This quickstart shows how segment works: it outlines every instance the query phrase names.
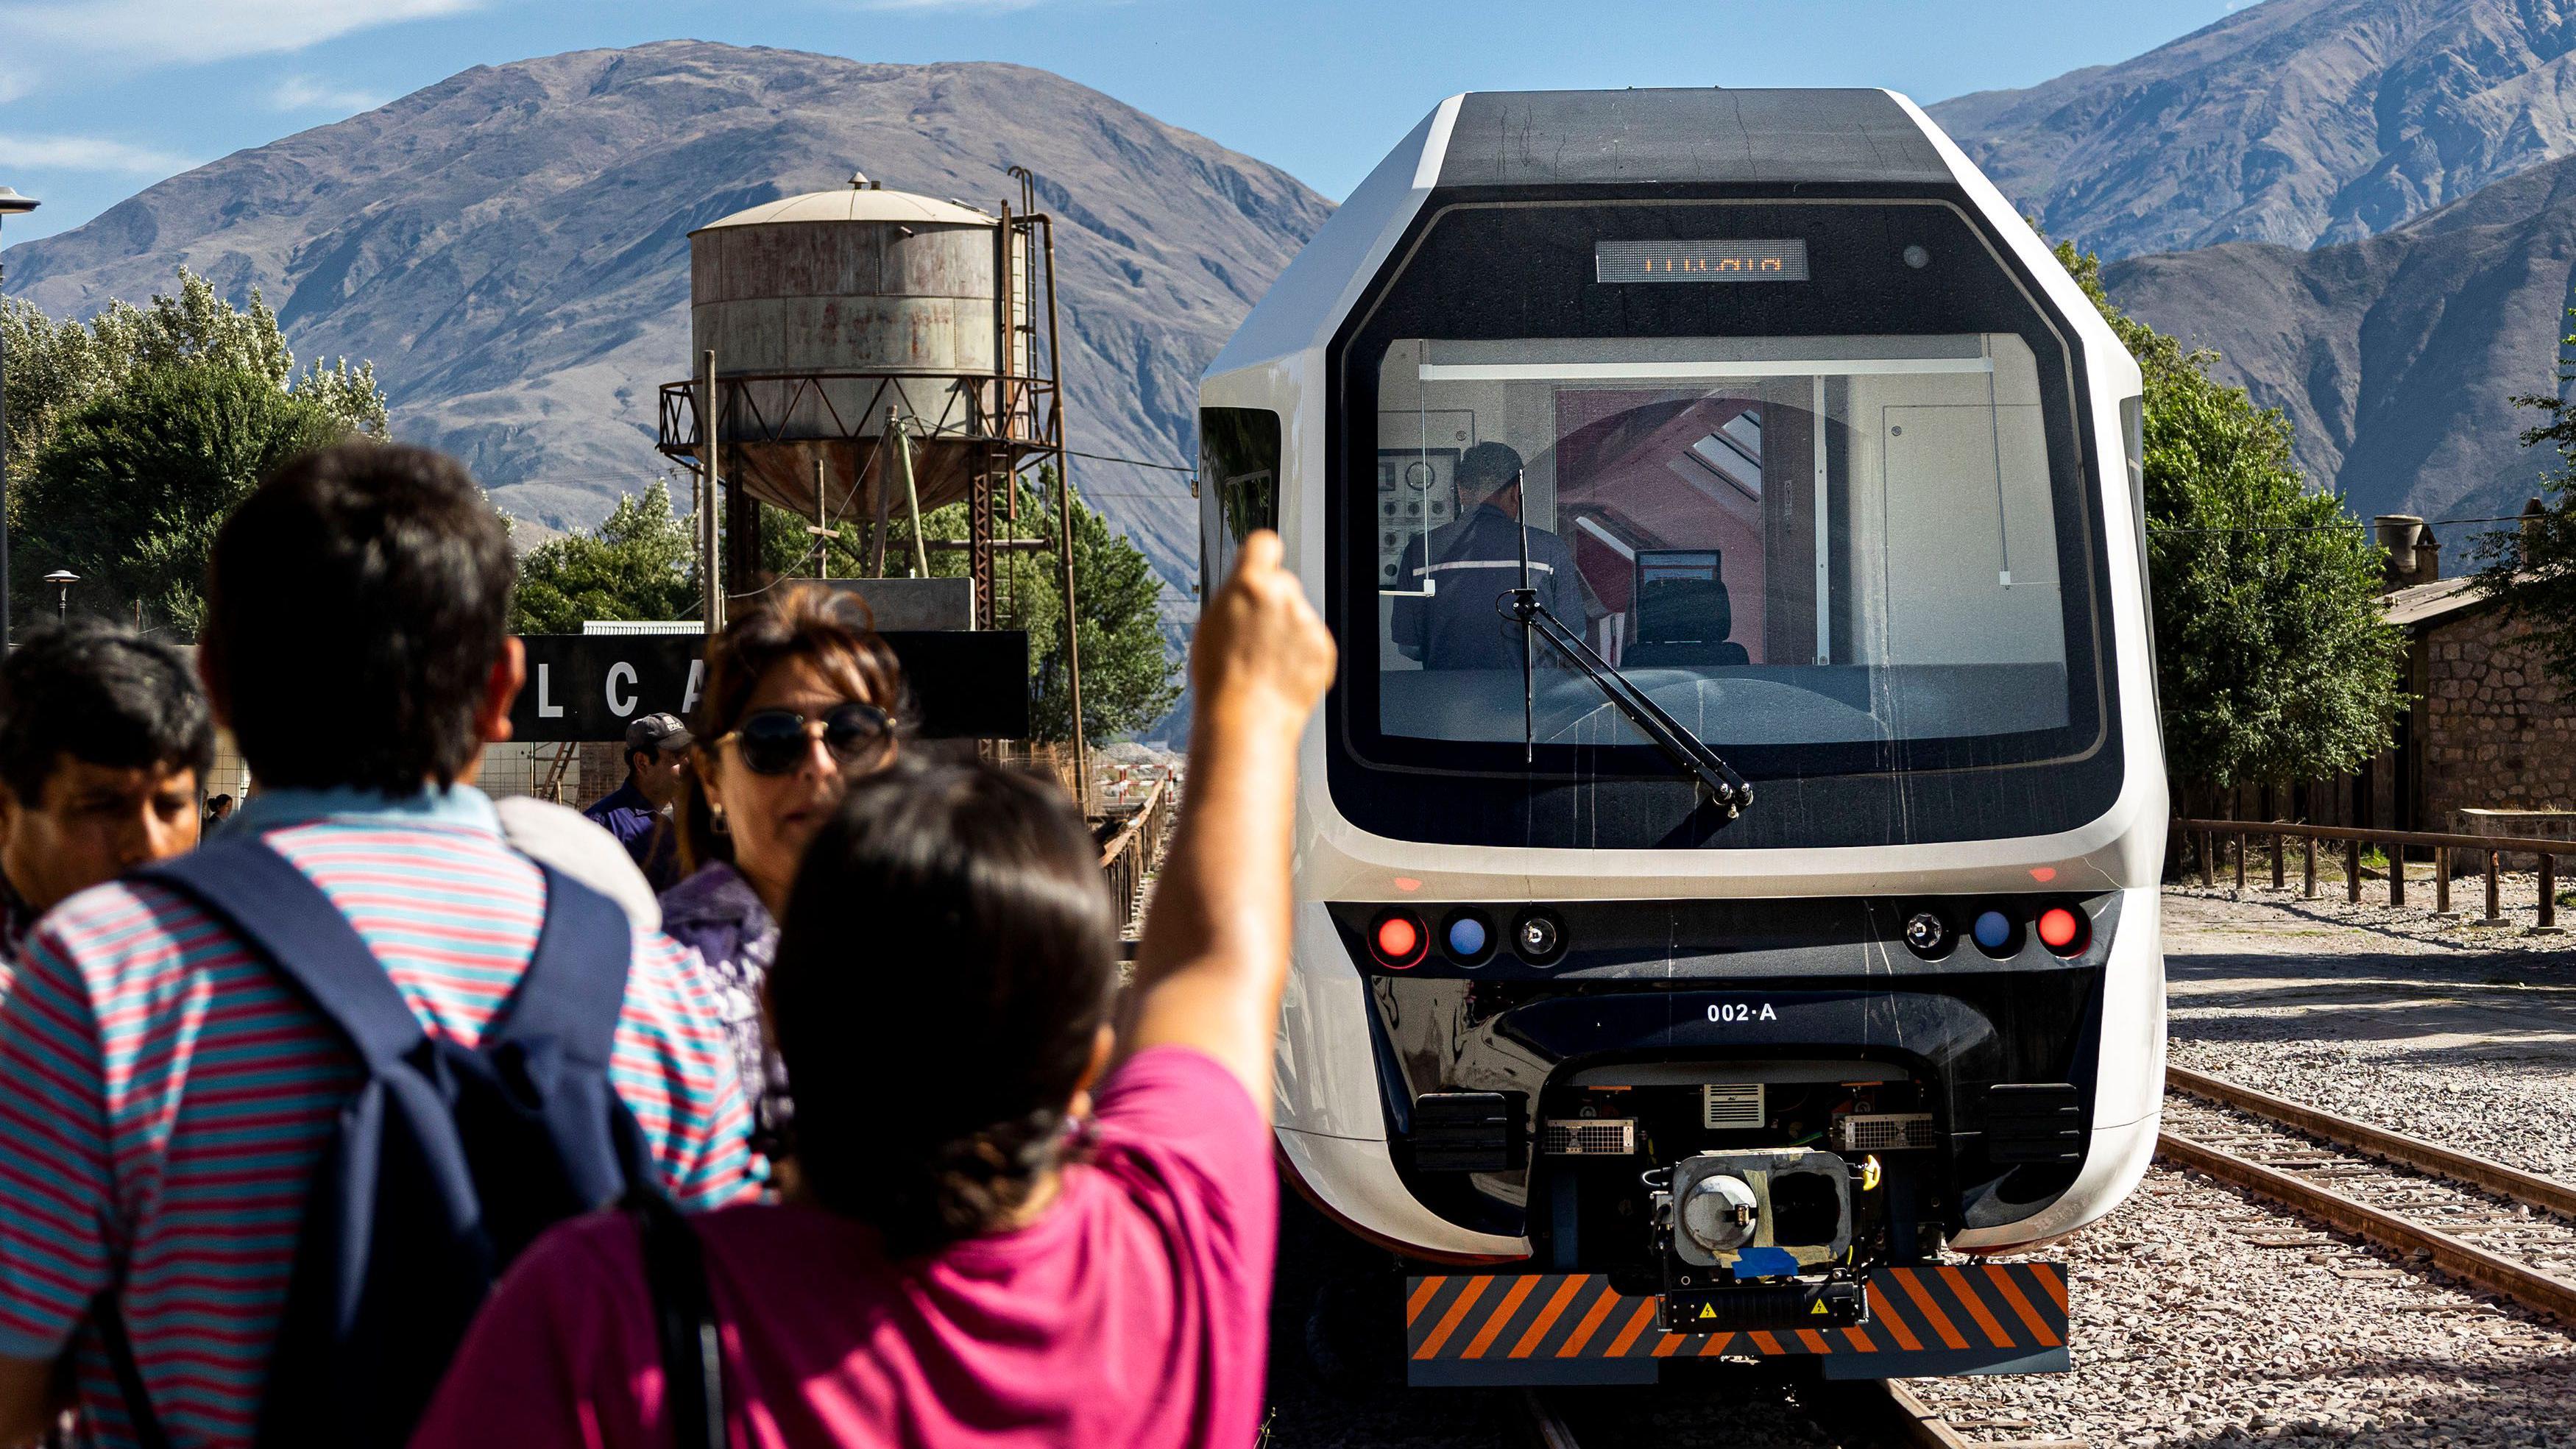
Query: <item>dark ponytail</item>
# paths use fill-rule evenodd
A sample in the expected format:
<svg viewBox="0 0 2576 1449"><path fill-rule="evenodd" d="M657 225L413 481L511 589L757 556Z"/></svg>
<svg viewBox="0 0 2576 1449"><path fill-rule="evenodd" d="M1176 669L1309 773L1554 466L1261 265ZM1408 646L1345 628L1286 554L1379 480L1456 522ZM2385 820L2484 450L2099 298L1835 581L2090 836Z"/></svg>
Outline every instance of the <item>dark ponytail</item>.
<svg viewBox="0 0 2576 1449"><path fill-rule="evenodd" d="M778 1046L796 1104L795 1156L801 1179L821 1206L878 1227L892 1256L912 1256L1004 1224L1066 1151L1068 1106L1107 1018L1116 976L1115 919L1091 835L1053 785L987 766L905 764L858 781L808 848L789 902L767 988Z"/></svg>

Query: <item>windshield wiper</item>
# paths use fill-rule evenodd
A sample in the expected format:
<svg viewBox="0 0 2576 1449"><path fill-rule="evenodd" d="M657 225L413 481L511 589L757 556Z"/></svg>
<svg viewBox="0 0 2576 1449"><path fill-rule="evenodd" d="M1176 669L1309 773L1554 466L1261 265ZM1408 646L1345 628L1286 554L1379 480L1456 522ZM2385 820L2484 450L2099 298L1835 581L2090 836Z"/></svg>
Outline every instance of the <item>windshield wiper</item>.
<svg viewBox="0 0 2576 1449"><path fill-rule="evenodd" d="M1604 697L1709 795L1730 819L1752 802L1752 787L1721 757L1685 729L1615 666L1608 663L1539 600L1536 589L1524 587L1508 591L1498 600L1498 613L1523 625L1528 635L1545 641L1598 688Z"/></svg>
<svg viewBox="0 0 2576 1449"><path fill-rule="evenodd" d="M1542 639L1589 679L1615 708L1704 790L1729 820L1752 802L1752 787L1722 758L1673 719L1623 673L1600 656L1541 601L1531 584L1525 474L1516 475L1511 486L1519 495L1516 521L1519 537L1519 587L1497 597L1497 613L1523 626L1525 762L1534 762L1535 747L1533 638Z"/></svg>

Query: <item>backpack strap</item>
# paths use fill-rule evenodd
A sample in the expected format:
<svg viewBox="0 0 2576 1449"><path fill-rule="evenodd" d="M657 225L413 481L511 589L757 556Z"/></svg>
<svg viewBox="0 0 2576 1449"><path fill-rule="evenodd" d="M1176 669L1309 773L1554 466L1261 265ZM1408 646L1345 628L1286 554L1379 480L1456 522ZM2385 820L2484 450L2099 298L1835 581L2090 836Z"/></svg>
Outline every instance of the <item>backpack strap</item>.
<svg viewBox="0 0 2576 1449"><path fill-rule="evenodd" d="M673 1203L657 1191L644 1189L630 1193L622 1206L639 1230L643 1271L653 1306L664 1384L664 1417L671 1426L673 1449L725 1449L727 1441L720 1341L697 1235Z"/></svg>
<svg viewBox="0 0 2576 1449"><path fill-rule="evenodd" d="M139 870L134 875L174 887L219 918L287 978L338 1027L372 1072L381 1073L413 1052L426 1037L422 1025L361 936L318 885L256 835L227 838Z"/></svg>
<svg viewBox="0 0 2576 1449"><path fill-rule="evenodd" d="M569 1060L604 1071L609 1065L625 998L634 941L627 915L611 898L538 861L545 885L544 922L532 957L511 997L482 1034L486 1051L505 1040L552 1039Z"/></svg>

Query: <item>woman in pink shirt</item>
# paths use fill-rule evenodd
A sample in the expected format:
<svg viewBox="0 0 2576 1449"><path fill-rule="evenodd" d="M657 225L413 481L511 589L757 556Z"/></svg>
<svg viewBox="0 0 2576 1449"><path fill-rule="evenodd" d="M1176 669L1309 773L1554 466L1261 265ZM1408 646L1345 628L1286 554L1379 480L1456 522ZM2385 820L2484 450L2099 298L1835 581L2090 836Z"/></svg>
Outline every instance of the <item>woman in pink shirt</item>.
<svg viewBox="0 0 2576 1449"><path fill-rule="evenodd" d="M1191 660L1196 703L1188 803L1155 897L1131 989L1117 997L1116 926L1088 831L1058 793L985 767L910 767L859 782L811 846L793 890L767 995L798 1111L786 1200L697 1216L677 1240L694 1250L716 1346L716 1427L695 1415L705 1377L666 1383L661 1312L672 1310L669 1238L655 1239L662 1296L647 1285L640 1214L601 1214L556 1229L523 1256L484 1309L414 1442L415 1449L557 1446L1121 1446L1250 1445L1259 1415L1276 1202L1268 1124L1272 1044L1286 961L1295 740L1330 676L1334 647L1265 533L1203 612Z"/></svg>

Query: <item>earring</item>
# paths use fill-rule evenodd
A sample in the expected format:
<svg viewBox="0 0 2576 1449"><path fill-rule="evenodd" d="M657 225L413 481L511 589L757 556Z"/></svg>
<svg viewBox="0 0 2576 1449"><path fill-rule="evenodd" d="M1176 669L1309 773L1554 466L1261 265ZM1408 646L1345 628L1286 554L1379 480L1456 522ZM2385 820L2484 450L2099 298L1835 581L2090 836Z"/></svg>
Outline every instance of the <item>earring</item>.
<svg viewBox="0 0 2576 1449"><path fill-rule="evenodd" d="M716 836L728 836L729 832L724 807L720 804L710 804L710 829Z"/></svg>

